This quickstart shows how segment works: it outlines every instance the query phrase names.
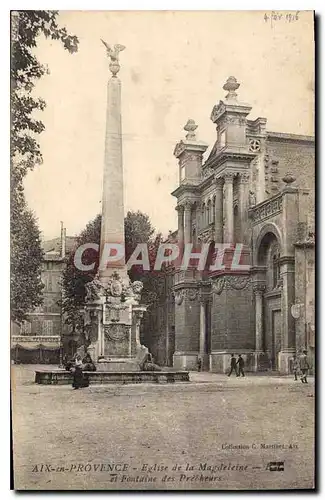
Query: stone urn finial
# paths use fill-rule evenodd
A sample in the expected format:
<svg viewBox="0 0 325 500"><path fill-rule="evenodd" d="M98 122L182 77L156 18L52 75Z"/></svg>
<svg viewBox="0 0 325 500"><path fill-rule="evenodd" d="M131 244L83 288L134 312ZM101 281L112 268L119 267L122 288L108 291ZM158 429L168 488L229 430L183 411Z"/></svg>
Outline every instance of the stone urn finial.
<svg viewBox="0 0 325 500"><path fill-rule="evenodd" d="M293 183L296 179L290 172L287 172L283 178L282 179L283 182L288 186Z"/></svg>
<svg viewBox="0 0 325 500"><path fill-rule="evenodd" d="M196 136L195 131L198 127L193 119L189 119L184 127L184 129L187 133L188 132L185 137L186 137L186 140L196 140Z"/></svg>
<svg viewBox="0 0 325 500"><path fill-rule="evenodd" d="M227 96L226 94L226 99L236 99L237 95L237 94L235 91L240 87L240 83L238 83L236 78L234 76L230 76L227 80L223 87L224 90L228 92Z"/></svg>

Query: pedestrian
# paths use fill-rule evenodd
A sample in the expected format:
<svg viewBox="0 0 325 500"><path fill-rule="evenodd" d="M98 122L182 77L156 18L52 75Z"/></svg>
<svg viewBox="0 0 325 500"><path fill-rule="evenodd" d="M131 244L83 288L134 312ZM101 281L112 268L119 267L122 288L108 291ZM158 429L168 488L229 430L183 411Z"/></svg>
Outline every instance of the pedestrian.
<svg viewBox="0 0 325 500"><path fill-rule="evenodd" d="M244 368L244 360L241 355L242 354L239 354L237 362L238 368L238 372L237 376L239 377L241 374L243 378L245 376L243 368Z"/></svg>
<svg viewBox="0 0 325 500"><path fill-rule="evenodd" d="M96 367L89 353L87 351L85 355L86 356L82 359L83 369L83 370L88 371L96 371Z"/></svg>
<svg viewBox="0 0 325 500"><path fill-rule="evenodd" d="M293 357L292 364L292 368L294 376L294 380L297 381L298 379L299 368L300 368L298 359L297 358L296 354L294 354Z"/></svg>
<svg viewBox="0 0 325 500"><path fill-rule="evenodd" d="M202 366L202 361L201 357L198 357L197 364L198 372L201 372Z"/></svg>
<svg viewBox="0 0 325 500"><path fill-rule="evenodd" d="M85 378L83 374L83 369L82 358L80 354L76 354L74 362L73 371L73 381L72 386L75 390L83 387L87 387L89 386L89 382L88 378Z"/></svg>
<svg viewBox="0 0 325 500"><path fill-rule="evenodd" d="M236 376L238 376L237 370L236 359L234 355L235 354L231 354L230 365L230 370L228 374L228 376L229 378L233 371L234 371Z"/></svg>
<svg viewBox="0 0 325 500"><path fill-rule="evenodd" d="M299 362L301 374L301 379L302 383L307 383L307 375L309 367L308 361L307 358L307 351L305 350L302 351L304 352L300 355Z"/></svg>

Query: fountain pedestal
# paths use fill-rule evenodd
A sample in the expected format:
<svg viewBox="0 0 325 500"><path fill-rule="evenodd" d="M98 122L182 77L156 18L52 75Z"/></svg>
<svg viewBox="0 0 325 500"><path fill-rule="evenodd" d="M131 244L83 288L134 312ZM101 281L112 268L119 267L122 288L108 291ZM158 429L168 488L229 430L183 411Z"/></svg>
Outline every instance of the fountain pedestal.
<svg viewBox="0 0 325 500"><path fill-rule="evenodd" d="M146 310L146 306L139 304L140 296L143 285L137 281L131 284L127 278L122 278L118 272L114 272L108 281L103 284L97 277L86 286L87 291L86 304L84 310L84 319L86 335L90 344L87 349L96 365L97 371L139 371L141 362L140 324L143 314Z"/></svg>

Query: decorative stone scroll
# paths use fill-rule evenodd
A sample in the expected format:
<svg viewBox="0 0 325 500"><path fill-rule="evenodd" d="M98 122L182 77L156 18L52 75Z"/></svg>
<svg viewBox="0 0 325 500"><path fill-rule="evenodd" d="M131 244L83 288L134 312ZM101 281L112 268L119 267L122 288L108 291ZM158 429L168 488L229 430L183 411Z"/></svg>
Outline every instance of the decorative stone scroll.
<svg viewBox="0 0 325 500"><path fill-rule="evenodd" d="M189 300L194 301L198 296L198 290L196 289L188 288L190 289L186 289L186 296Z"/></svg>
<svg viewBox="0 0 325 500"><path fill-rule="evenodd" d="M198 240L202 243L208 243L214 240L214 227L212 223L211 225L204 229L199 232L198 236Z"/></svg>
<svg viewBox="0 0 325 500"><path fill-rule="evenodd" d="M181 140L176 146L174 150L174 155L178 158L185 149L185 146L183 141Z"/></svg>
<svg viewBox="0 0 325 500"><path fill-rule="evenodd" d="M274 216L282 211L283 204L282 196L264 202L260 204L253 208L252 214L253 224L257 224L265 220Z"/></svg>
<svg viewBox="0 0 325 500"><path fill-rule="evenodd" d="M186 298L191 301L192 301L196 300L199 295L199 291L197 289L193 288L186 288L172 292L175 298L175 301L176 305L181 305L184 299L185 298Z"/></svg>
<svg viewBox="0 0 325 500"><path fill-rule="evenodd" d="M183 301L184 297L184 290L177 290L179 291L175 291L173 294L175 298L175 301L176 305L181 305Z"/></svg>
<svg viewBox="0 0 325 500"><path fill-rule="evenodd" d="M238 290L242 290L248 287L251 281L251 278L247 276L224 276L218 278L215 280L211 280L212 291L218 295L220 295L224 289L228 290L233 289Z"/></svg>
<svg viewBox="0 0 325 500"><path fill-rule="evenodd" d="M226 109L226 107L222 101L219 101L219 104L214 106L212 111L211 114L210 119L215 123L218 119L224 112Z"/></svg>

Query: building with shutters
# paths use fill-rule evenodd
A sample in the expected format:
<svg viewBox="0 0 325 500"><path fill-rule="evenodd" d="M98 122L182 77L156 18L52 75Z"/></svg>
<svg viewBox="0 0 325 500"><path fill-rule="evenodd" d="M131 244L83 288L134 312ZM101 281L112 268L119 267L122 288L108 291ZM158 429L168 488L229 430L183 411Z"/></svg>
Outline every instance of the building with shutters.
<svg viewBox="0 0 325 500"><path fill-rule="evenodd" d="M76 238L72 237L66 236L66 229L61 226L61 236L57 238L43 242L44 257L42 265L41 279L44 285L43 294L43 304L27 315L27 319L20 325L12 324L11 349L12 359L17 362L28 363L58 363L60 356L60 346L65 335L68 334L68 329L64 323L62 316L60 303L61 299L61 287L60 283L63 271L65 267L66 259L75 246Z"/></svg>

